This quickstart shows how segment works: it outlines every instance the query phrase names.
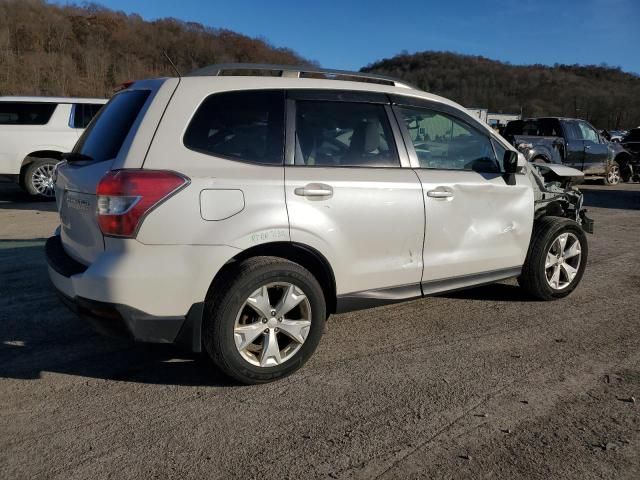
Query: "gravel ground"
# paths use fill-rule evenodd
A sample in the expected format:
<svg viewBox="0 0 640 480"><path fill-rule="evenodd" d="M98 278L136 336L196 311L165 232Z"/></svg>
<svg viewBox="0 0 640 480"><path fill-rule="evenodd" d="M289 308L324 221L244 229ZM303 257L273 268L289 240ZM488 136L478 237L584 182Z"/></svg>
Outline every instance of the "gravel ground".
<svg viewBox="0 0 640 480"><path fill-rule="evenodd" d="M258 387L240 387L228 383L203 359L166 346L138 345L99 336L61 305L48 285L42 246L57 224L52 204L30 201L15 189L0 186L0 479L159 478L576 478L640 478L640 184L615 187L585 185L586 202L596 223L596 234L590 237L589 264L581 286L566 300L542 304L524 297L512 281L433 298L332 317L328 331L313 359L298 373L282 381Z"/></svg>

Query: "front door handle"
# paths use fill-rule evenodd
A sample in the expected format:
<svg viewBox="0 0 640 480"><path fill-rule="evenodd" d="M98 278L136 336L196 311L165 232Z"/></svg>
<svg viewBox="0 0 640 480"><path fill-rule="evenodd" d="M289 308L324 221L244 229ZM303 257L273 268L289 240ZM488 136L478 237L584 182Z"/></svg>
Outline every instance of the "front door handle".
<svg viewBox="0 0 640 480"><path fill-rule="evenodd" d="M329 197L333 195L333 189L331 186L321 183L311 183L302 187L298 187L294 189L294 193L299 196L310 197Z"/></svg>
<svg viewBox="0 0 640 480"><path fill-rule="evenodd" d="M427 191L427 196L431 198L440 199L452 198L454 196L453 192L441 189L435 189L433 190Z"/></svg>

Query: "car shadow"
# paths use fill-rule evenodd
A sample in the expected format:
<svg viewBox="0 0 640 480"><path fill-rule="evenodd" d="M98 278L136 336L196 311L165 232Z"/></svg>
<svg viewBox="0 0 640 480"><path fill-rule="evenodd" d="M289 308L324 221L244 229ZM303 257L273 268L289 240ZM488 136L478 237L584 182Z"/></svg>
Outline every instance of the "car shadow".
<svg viewBox="0 0 640 480"><path fill-rule="evenodd" d="M171 345L159 345L139 344L124 339L104 337L96 333L84 322L72 313L61 303L49 282L43 251L44 240L40 239L0 241L0 377L18 379L38 379L45 372L51 372L100 379L143 383L196 386L229 386L236 385L217 370L205 355L189 353Z"/></svg>
<svg viewBox="0 0 640 480"><path fill-rule="evenodd" d="M6 182L0 182L0 209L23 210L56 211L56 205L54 199L47 199L40 197L32 196L23 191L17 184Z"/></svg>
<svg viewBox="0 0 640 480"><path fill-rule="evenodd" d="M500 283L496 283L455 291L437 295L438 297L458 299L492 301L515 302L536 302L537 300L526 294L523 289L516 285Z"/></svg>
<svg viewBox="0 0 640 480"><path fill-rule="evenodd" d="M601 189L582 189L584 196L584 206L587 207L634 210L640 210L640 189L636 190L625 190L614 187L608 187Z"/></svg>

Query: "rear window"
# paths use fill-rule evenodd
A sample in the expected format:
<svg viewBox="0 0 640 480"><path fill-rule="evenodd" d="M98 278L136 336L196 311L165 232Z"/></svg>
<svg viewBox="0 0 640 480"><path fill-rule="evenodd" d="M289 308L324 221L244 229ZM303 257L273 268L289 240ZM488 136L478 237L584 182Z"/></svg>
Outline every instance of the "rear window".
<svg viewBox="0 0 640 480"><path fill-rule="evenodd" d="M188 148L205 154L259 164L283 164L284 154L284 91L262 90L264 91L241 91L216 94L207 97L199 107L190 123L184 136L184 145Z"/></svg>
<svg viewBox="0 0 640 480"><path fill-rule="evenodd" d="M98 112L103 105L101 104L95 104L82 103L78 104L74 104L72 113L72 117L70 123L73 128L78 128L82 129L86 128L92 119Z"/></svg>
<svg viewBox="0 0 640 480"><path fill-rule="evenodd" d="M83 133L73 151L92 157L94 161L102 161L115 158L120 150L123 143L149 95L149 90L128 90L117 94L101 109L95 119Z"/></svg>
<svg viewBox="0 0 640 480"><path fill-rule="evenodd" d="M54 103L15 102L0 102L0 124L5 125L43 125L48 123L57 105Z"/></svg>
<svg viewBox="0 0 640 480"><path fill-rule="evenodd" d="M505 135L509 136L513 135L534 136L553 136L562 137L562 132L558 120L554 119L532 119L530 120L521 120L509 122L506 128Z"/></svg>

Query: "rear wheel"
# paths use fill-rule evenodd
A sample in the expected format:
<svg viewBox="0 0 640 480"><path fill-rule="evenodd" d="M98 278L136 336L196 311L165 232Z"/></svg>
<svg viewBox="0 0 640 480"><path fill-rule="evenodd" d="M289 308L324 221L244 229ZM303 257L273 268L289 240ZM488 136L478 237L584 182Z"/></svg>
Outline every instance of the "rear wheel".
<svg viewBox="0 0 640 480"><path fill-rule="evenodd" d="M54 170L59 160L53 159L38 159L30 163L25 170L21 183L26 191L31 195L38 196L45 198L54 198L55 194L54 190L53 175Z"/></svg>
<svg viewBox="0 0 640 480"><path fill-rule="evenodd" d="M616 185L620 183L621 177L621 172L620 167L616 161L612 161L607 170L605 174L604 181L605 185Z"/></svg>
<svg viewBox="0 0 640 480"><path fill-rule="evenodd" d="M588 247L586 236L581 227L574 221L560 217L544 217L535 224L530 247L521 275L518 279L520 286L533 296L543 300L551 300L566 297L577 287L584 273L587 261Z"/></svg>
<svg viewBox="0 0 640 480"><path fill-rule="evenodd" d="M204 346L214 363L226 374L244 384L264 383L289 375L302 366L314 352L322 336L326 319L326 308L322 289L313 275L301 266L287 260L274 257L254 257L240 263L223 274L214 286L214 294L207 302L207 311L203 328ZM217 285L221 290L215 291Z"/></svg>

